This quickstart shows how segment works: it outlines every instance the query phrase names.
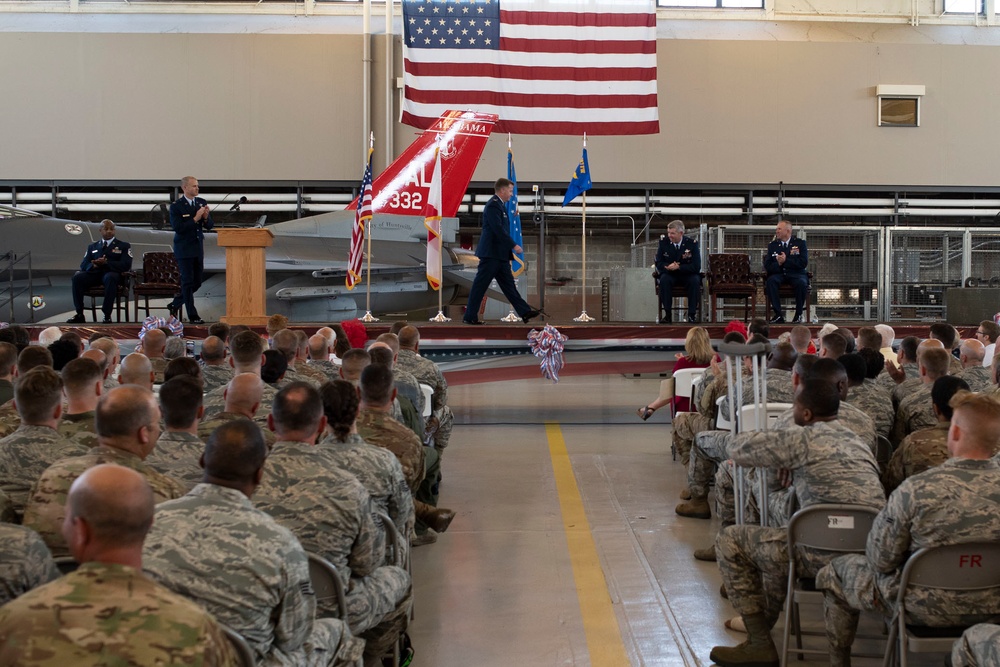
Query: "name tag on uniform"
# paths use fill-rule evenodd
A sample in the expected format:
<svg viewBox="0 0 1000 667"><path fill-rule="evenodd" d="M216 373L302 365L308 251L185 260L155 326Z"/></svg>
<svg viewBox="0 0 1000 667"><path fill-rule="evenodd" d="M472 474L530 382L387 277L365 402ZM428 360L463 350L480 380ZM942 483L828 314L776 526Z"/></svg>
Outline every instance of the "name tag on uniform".
<svg viewBox="0 0 1000 667"><path fill-rule="evenodd" d="M113 247L111 252L114 254L121 254L121 249L118 247Z"/></svg>
<svg viewBox="0 0 1000 667"><path fill-rule="evenodd" d="M185 218L191 217L191 214L183 214L182 217Z"/></svg>
<svg viewBox="0 0 1000 667"><path fill-rule="evenodd" d="M92 254L99 254L101 251L99 247L98 249L91 250Z"/></svg>

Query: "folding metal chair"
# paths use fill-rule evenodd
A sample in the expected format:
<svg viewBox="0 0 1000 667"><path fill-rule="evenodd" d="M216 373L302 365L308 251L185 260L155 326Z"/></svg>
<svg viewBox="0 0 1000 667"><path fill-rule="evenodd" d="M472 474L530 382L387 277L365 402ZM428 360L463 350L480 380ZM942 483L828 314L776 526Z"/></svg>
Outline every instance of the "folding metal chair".
<svg viewBox="0 0 1000 667"><path fill-rule="evenodd" d="M876 439L875 456L881 473L885 471L892 457L893 449L890 441L883 435L877 434Z"/></svg>
<svg viewBox="0 0 1000 667"><path fill-rule="evenodd" d="M869 532L878 510L866 506L846 504L817 504L799 510L790 519L787 529L787 539L789 559L789 571L785 604L785 623L782 647L781 666L785 667L790 652L796 652L802 660L804 654L829 656L829 650L802 649L802 635L820 633L803 633L800 626L799 607L801 602L809 601L822 603L823 596L821 592L801 587L796 567L795 547L807 547L828 551L835 554L864 553ZM789 645L790 637L794 631L796 639L796 650L792 650Z"/></svg>
<svg viewBox="0 0 1000 667"><path fill-rule="evenodd" d="M993 590L993 609L967 610L970 616L982 612L984 620L1000 614L1000 542L974 542L920 549L909 557L902 571L894 615L890 622L889 637L883 666L898 665L907 667L907 653L950 652L953 644L966 628L959 627L948 633L937 632L932 636L921 636L919 628L927 626L915 626L907 623L906 599L909 588L915 586L943 591L978 591Z"/></svg>
<svg viewBox="0 0 1000 667"><path fill-rule="evenodd" d="M338 613L338 618L347 623L348 616L347 611L346 596L336 566L318 554L307 552L310 579L318 601L336 598Z"/></svg>
<svg viewBox="0 0 1000 667"><path fill-rule="evenodd" d="M240 667L256 667L256 660L254 652L245 639L241 635L231 628L223 624L219 623L220 627L232 646Z"/></svg>
<svg viewBox="0 0 1000 667"><path fill-rule="evenodd" d="M409 550L405 547L399 531L389 516L381 511L376 514L381 520L387 536L388 548L391 552L392 558L392 564L405 569L412 579L412 573ZM403 648L403 638L409 623L407 622L399 638L393 646L393 667L399 667ZM408 620L414 620L414 608L412 604Z"/></svg>
<svg viewBox="0 0 1000 667"><path fill-rule="evenodd" d="M425 419L431 415L433 411L432 408L433 388L429 385L420 382L420 388L423 394L424 400L422 415Z"/></svg>

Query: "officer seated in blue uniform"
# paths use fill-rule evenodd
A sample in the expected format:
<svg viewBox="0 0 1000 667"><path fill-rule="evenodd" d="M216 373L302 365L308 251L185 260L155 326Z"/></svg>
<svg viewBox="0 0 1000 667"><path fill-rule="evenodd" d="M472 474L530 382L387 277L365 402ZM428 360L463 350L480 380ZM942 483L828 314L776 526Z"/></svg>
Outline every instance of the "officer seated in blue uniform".
<svg viewBox="0 0 1000 667"><path fill-rule="evenodd" d="M101 240L89 245L79 271L72 276L72 295L76 314L66 322L80 324L86 321L83 313L85 292L89 289L104 284L104 298L102 309L104 314L103 323L110 323L112 310L116 301L118 288L122 274L131 270L132 254L130 244L115 238L115 225L113 221L106 219L101 222Z"/></svg>
<svg viewBox="0 0 1000 667"><path fill-rule="evenodd" d="M792 236L792 224L785 220L777 222L774 240L769 243L764 260L764 265L767 275L765 291L774 313L769 323L784 323L785 320L780 307L779 288L783 283L793 286L795 297L795 315L792 323L798 324L803 322L803 310L808 293L808 249L805 241Z"/></svg>
<svg viewBox="0 0 1000 667"><path fill-rule="evenodd" d="M666 316L664 322L670 322L674 287L681 286L686 288L688 299L688 312L686 321L693 323L697 321L697 312L700 301L701 283L701 256L697 242L684 236L684 222L675 219L668 224L666 238L661 237L655 260L655 268L658 274L659 294Z"/></svg>

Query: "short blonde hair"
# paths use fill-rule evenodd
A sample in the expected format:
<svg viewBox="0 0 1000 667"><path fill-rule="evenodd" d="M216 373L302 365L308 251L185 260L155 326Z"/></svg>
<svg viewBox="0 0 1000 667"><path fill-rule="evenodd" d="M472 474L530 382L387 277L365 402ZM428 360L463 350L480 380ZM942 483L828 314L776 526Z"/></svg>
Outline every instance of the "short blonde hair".
<svg viewBox="0 0 1000 667"><path fill-rule="evenodd" d="M960 389L952 398L949 404L953 410L952 422L961 418L963 429L968 435L975 447L984 453L995 454L1000 447L1000 399L994 394L977 393Z"/></svg>

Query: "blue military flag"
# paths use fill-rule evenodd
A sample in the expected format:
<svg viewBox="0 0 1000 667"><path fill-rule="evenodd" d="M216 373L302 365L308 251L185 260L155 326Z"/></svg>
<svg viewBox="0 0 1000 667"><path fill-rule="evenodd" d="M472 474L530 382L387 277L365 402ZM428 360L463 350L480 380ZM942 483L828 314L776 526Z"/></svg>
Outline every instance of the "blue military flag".
<svg viewBox="0 0 1000 667"><path fill-rule="evenodd" d="M583 147L582 159L577 167L572 179L569 184L561 206L565 206L582 193L592 189L592 183L587 154L587 149Z"/></svg>
<svg viewBox="0 0 1000 667"><path fill-rule="evenodd" d="M515 244L522 247L522 252L514 255L511 266L513 276L517 277L524 272L525 266L523 247L523 239L518 204L517 181L512 152L508 146L507 177L514 185L513 194L506 204L507 212L510 223L510 235Z"/></svg>

